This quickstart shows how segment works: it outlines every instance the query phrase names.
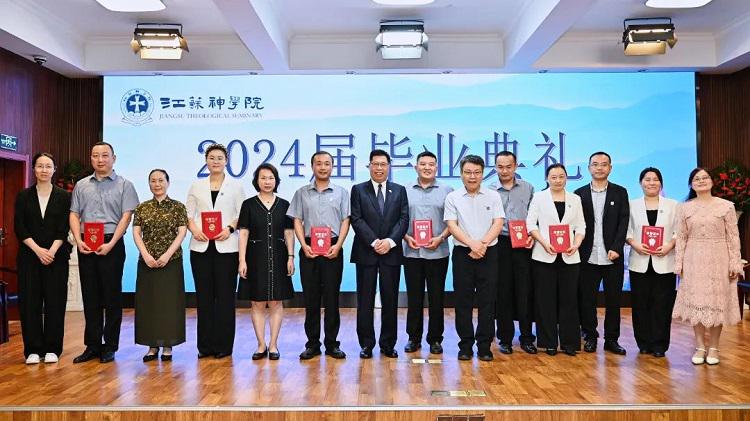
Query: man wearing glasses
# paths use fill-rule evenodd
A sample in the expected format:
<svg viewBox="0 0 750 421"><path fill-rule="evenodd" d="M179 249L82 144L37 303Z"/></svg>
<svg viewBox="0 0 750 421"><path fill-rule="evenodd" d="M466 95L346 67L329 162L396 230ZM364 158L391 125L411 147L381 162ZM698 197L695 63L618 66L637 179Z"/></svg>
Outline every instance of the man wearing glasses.
<svg viewBox="0 0 750 421"><path fill-rule="evenodd" d="M584 339L584 352L595 352L597 347L597 311L596 302L600 284L603 280L605 297L604 350L620 355L625 355L626 351L618 342L620 331L620 305L623 285L624 267L623 250L629 219L629 203L626 189L607 180L612 168L610 155L600 151L592 154L589 159L589 171L592 177L591 183L574 191L581 199L586 225L585 237L579 249L581 260L581 268L579 280L579 307L581 327Z"/></svg>
<svg viewBox="0 0 750 421"><path fill-rule="evenodd" d="M381 330L378 342L381 353L390 358L397 358L398 354L395 349L397 334L397 303L401 265L403 256L401 241L408 230L409 214L407 194L403 186L388 181L389 168L391 159L388 153L377 148L370 153L369 169L371 180L353 186L351 193L351 225L355 233L350 261L356 264L357 298L357 333L361 349L360 358L367 359L372 358L372 351L375 345L375 336L373 316L376 287L379 278L379 289L382 303L381 316Z"/></svg>
<svg viewBox="0 0 750 421"><path fill-rule="evenodd" d="M461 175L464 187L448 194L445 203L444 217L455 244L452 256L456 330L460 339L458 356L458 360L470 360L473 355L473 345L476 340L479 360L490 361L494 358L490 348L492 342L494 326L494 311L498 265L497 241L503 226L505 216L500 195L494 190L481 187L485 162L480 156L468 155L460 161ZM472 317L474 299L478 306L478 321L475 335Z"/></svg>

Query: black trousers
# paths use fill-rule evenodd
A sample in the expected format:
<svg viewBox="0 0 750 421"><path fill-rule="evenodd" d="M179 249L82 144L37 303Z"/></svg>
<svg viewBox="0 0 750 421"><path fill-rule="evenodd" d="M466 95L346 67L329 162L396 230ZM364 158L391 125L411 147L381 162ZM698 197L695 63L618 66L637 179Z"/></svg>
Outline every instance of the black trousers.
<svg viewBox="0 0 750 421"><path fill-rule="evenodd" d="M668 350L670 341L671 317L676 295L676 277L673 273L659 274L654 271L650 261L648 269L645 273L630 272L630 277L632 308L632 316L634 335L639 349L664 352Z"/></svg>
<svg viewBox="0 0 750 421"><path fill-rule="evenodd" d="M305 319L304 326L307 339L305 348L320 348L321 318L321 300L325 308L324 329L324 343L327 350L341 345L337 338L340 326L339 296L343 270L343 249L335 259L330 259L320 256L311 259L305 256L300 248L300 276L304 296L305 310ZM332 238L332 245L336 242L338 238ZM306 243L310 245L310 239L306 237Z"/></svg>
<svg viewBox="0 0 750 421"><path fill-rule="evenodd" d="M532 332L533 310L533 287L531 277L531 250L523 248L512 249L510 238L506 236L500 236L498 240L498 281L495 313L497 329L496 334L501 343L511 345L515 333L514 318L518 319L520 334L519 341L523 344L532 344L536 338Z"/></svg>
<svg viewBox="0 0 750 421"><path fill-rule="evenodd" d="M605 299L605 308L604 335L605 340L617 340L620 335L620 310L623 285L624 271L623 259L621 258L611 265L594 265L585 262L581 262L579 286L579 314L583 336L587 339L594 339L600 337L597 328L597 298L600 284L603 280Z"/></svg>
<svg viewBox="0 0 750 421"><path fill-rule="evenodd" d="M62 261L55 261L50 265L44 265L33 255L20 251L18 252L27 254L18 263L18 283L19 307L25 358L32 354L36 354L42 357L47 353L53 353L60 357L62 352L68 283L68 270L69 266L67 257Z"/></svg>
<svg viewBox="0 0 750 421"><path fill-rule="evenodd" d="M553 263L548 263L533 261L532 266L532 275L534 282L535 312L536 318L537 346L541 348L557 348L558 344L564 349L580 350L580 338L578 305L577 301L579 274L579 264L566 264L560 255Z"/></svg>
<svg viewBox="0 0 750 421"><path fill-rule="evenodd" d="M216 249L213 240L205 252L190 251L191 268L195 283L197 307L197 347L200 354L232 353L235 333L235 300L238 278L238 252L226 253L219 253Z"/></svg>
<svg viewBox="0 0 750 421"><path fill-rule="evenodd" d="M480 352L488 352L492 343L498 265L497 246L488 247L484 258L474 259L468 256L471 251L468 247L454 246L452 260L452 264L455 304L455 321L457 333L460 339L458 346L462 352L471 352L475 341ZM473 324L473 309L475 301L478 308L478 316L476 333Z"/></svg>
<svg viewBox="0 0 750 421"><path fill-rule="evenodd" d="M78 253L81 287L84 309L85 323L84 342L87 348L96 352L103 351L109 351L114 352L118 350L122 315L122 280L123 270L126 254L122 237L110 251L107 255L86 254ZM105 242L111 241L111 235L105 235Z"/></svg>
<svg viewBox="0 0 750 421"><path fill-rule="evenodd" d="M400 266L383 264L373 265L356 264L357 298L357 333L360 346L372 349L375 344L374 317L374 304L376 292L376 284L379 284L379 288L382 306L381 311L381 329L378 342L381 349L389 350L394 348L397 340L397 305L400 271Z"/></svg>
<svg viewBox="0 0 750 421"><path fill-rule="evenodd" d="M409 258L404 258L404 273L407 291L408 305L406 330L410 341L420 343L422 339L424 319L424 294L426 286L428 298L428 311L429 315L428 328L426 339L428 343L441 343L443 339L444 327L444 304L445 282L449 261L449 257L439 259Z"/></svg>

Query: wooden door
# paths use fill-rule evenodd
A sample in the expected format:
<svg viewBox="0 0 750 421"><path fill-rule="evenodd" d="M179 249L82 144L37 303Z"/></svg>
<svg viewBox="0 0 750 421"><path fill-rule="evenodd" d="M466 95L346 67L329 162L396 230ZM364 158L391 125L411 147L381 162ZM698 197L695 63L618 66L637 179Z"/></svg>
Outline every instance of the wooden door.
<svg viewBox="0 0 750 421"><path fill-rule="evenodd" d="M19 244L15 235L14 224L14 207L17 194L25 187L26 177L26 162L12 159L0 159L0 198L2 202L0 209L0 278L8 284L8 297L17 296L18 287L16 271L16 258ZM18 320L18 310L15 300L11 300L8 315L10 320Z"/></svg>

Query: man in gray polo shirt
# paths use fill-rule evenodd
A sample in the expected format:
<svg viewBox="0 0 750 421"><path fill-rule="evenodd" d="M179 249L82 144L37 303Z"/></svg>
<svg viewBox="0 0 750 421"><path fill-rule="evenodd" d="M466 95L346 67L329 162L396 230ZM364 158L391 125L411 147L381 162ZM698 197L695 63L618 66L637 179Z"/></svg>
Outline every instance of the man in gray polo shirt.
<svg viewBox="0 0 750 421"><path fill-rule="evenodd" d="M470 360L473 355L473 345L476 340L479 360L488 361L494 359L491 350L498 264L497 246L498 236L501 232L505 216L500 196L496 191L481 187L485 163L481 157L474 155L467 155L460 162L461 174L464 187L451 193L446 197L444 218L454 239L454 247L452 256L456 330L460 339L458 360ZM472 319L474 299L478 306L478 321L475 335Z"/></svg>
<svg viewBox="0 0 750 421"><path fill-rule="evenodd" d="M454 188L436 182L436 177L438 165L437 158L432 152L426 151L418 154L416 164L417 180L407 187L410 220L408 229L403 241L404 258L404 275L406 282L408 301L407 323L406 328L409 340L405 347L405 352L409 353L417 351L421 346L424 318L423 306L425 286L428 294L429 321L426 339L432 354L441 354L444 328L444 316L443 301L448 263L449 249L447 239L450 234L443 219L445 198ZM428 245L419 246L415 240L414 221L430 220L432 230Z"/></svg>
<svg viewBox="0 0 750 421"><path fill-rule="evenodd" d="M521 349L530 354L536 354L537 350L534 344L536 338L532 332L533 309L532 298L532 283L530 275L531 257L531 249L534 239L529 235L525 248L513 248L509 235L508 220L526 220L529 205L535 190L531 184L516 177L517 163L515 154L509 151L503 151L496 154L495 163L498 181L491 186L501 196L506 217L501 234L498 239L499 268L495 314L500 353L512 354L512 341L515 334L514 314L519 322L520 337L519 338Z"/></svg>
<svg viewBox="0 0 750 421"><path fill-rule="evenodd" d="M102 363L112 362L118 348L122 313L122 277L125 258L125 247L122 239L130 222L132 213L139 201L135 188L131 182L116 174L113 169L116 158L112 146L105 142L98 142L91 149L91 163L95 173L77 182L72 195L70 218L70 227L77 246L85 320L86 324L84 335L85 351L73 360L75 364L99 358ZM102 222L104 226L104 243L95 250L90 249L85 243L81 234L84 222Z"/></svg>
<svg viewBox="0 0 750 421"><path fill-rule="evenodd" d="M326 354L337 359L343 359L346 355L340 348L340 343L337 339L340 325L339 296L343 270L343 252L342 247L349 229L350 203L349 194L345 189L330 182L330 178L333 167L333 158L329 152L319 151L313 154L311 161L315 179L311 184L304 186L296 190L286 215L293 218L296 237L300 242L300 274L304 297L306 311L304 327L308 339L305 345L305 350L298 356L302 360L307 360L321 354L320 347L320 324L321 298L325 308L324 326ZM313 227L326 227L330 229L331 239L331 246L324 255L315 255L311 247L311 231Z"/></svg>

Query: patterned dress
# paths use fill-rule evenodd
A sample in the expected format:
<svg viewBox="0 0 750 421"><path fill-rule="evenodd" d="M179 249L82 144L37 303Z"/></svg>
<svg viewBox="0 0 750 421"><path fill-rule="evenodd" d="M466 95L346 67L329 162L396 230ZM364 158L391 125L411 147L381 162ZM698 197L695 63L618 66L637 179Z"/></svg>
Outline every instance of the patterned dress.
<svg viewBox="0 0 750 421"><path fill-rule="evenodd" d="M695 199L687 202L678 207L677 216L677 235L675 261L675 273L682 273L672 317L684 320L694 326L698 324L708 327L734 324L740 322L736 280L729 279L729 269L741 274L740 243L736 215L733 203L719 198L714 198L709 202L704 204Z"/></svg>

